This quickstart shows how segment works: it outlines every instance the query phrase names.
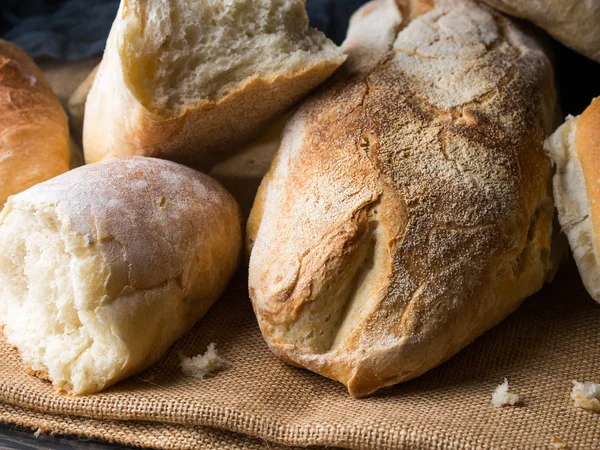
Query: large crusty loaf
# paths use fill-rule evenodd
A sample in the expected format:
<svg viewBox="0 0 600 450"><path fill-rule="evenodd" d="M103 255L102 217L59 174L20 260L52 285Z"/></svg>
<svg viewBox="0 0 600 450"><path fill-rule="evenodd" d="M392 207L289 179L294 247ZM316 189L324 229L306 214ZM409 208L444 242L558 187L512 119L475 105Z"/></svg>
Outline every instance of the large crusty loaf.
<svg viewBox="0 0 600 450"><path fill-rule="evenodd" d="M132 155L154 156L197 166L204 166L257 133L268 121L290 107L330 75L346 59L341 51L319 31L308 28L305 0L174 0L167 2L159 0L123 0L112 28L105 53L87 102L84 126L84 146L86 162L94 162L115 156Z"/></svg>
<svg viewBox="0 0 600 450"><path fill-rule="evenodd" d="M600 137L600 98L598 98L578 117L570 117L546 142L546 148L556 164L556 173L554 177L554 195L560 223L564 232L567 236L582 279L589 293L596 301L600 302Z"/></svg>
<svg viewBox="0 0 600 450"><path fill-rule="evenodd" d="M39 69L31 58L18 47L4 40L0 40L0 210L9 196L69 170L69 161L70 155L67 117L59 102Z"/></svg>
<svg viewBox="0 0 600 450"><path fill-rule="evenodd" d="M600 1L595 0L480 0L508 14L529 20L544 29L564 44L594 60L600 62Z"/></svg>
<svg viewBox="0 0 600 450"><path fill-rule="evenodd" d="M248 244L250 248L249 291L263 335L273 351L285 360L346 384L352 396L362 396L421 374L444 361L516 309L526 297L539 290L556 269L551 245L553 209L550 162L543 150L544 137L553 129L556 103L551 62L533 33L507 18L469 0L449 0L401 2L380 0L367 4L354 15L345 45L349 60L319 94L305 103L289 121L271 169L261 185L248 225Z"/></svg>
<svg viewBox="0 0 600 450"><path fill-rule="evenodd" d="M151 158L130 157L84 166L10 197L0 217L0 321L9 342L18 348L26 366L41 377L51 380L57 389L74 394L94 393L154 363L168 348L200 319L224 290L238 264L242 242L239 206L220 184L207 176L178 164Z"/></svg>

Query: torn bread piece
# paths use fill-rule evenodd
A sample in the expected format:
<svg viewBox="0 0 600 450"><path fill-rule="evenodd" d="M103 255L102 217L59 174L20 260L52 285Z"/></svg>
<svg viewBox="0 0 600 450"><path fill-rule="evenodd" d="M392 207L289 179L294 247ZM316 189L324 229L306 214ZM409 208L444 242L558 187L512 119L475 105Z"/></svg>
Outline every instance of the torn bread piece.
<svg viewBox="0 0 600 450"><path fill-rule="evenodd" d="M270 121L292 106L333 73L345 59L341 50L320 31L310 28L304 0L170 0L123 0L112 28L104 55L85 106L84 133L85 162L90 163L113 157L130 155L151 156L172 160L196 167L204 166L221 158L258 133Z"/></svg>
<svg viewBox="0 0 600 450"><path fill-rule="evenodd" d="M573 379L573 388L571 393L571 397L574 401L576 407L591 411L600 412L600 385L592 382L587 382L581 383Z"/></svg>
<svg viewBox="0 0 600 450"><path fill-rule="evenodd" d="M567 237L582 280L589 294L595 301L600 303L600 182L600 160L598 156L600 152L600 98L596 98L586 110L578 117L569 116L566 121L546 140L545 147L557 167L553 180L554 196L560 224Z"/></svg>
<svg viewBox="0 0 600 450"><path fill-rule="evenodd" d="M219 183L205 175L178 164L153 158L132 157L112 160L79 168L9 198L0 218L0 322L9 343L17 348L25 366L38 376L51 381L56 389L71 394L89 394L97 392L148 367L159 359L169 347L195 325L222 293L238 265L241 252L241 218L238 204Z"/></svg>
<svg viewBox="0 0 600 450"><path fill-rule="evenodd" d="M509 392L509 384L507 379L505 377L503 384L499 385L495 390L492 396L492 404L496 407L509 406L513 406L517 405L520 401L519 395Z"/></svg>
<svg viewBox="0 0 600 450"><path fill-rule="evenodd" d="M215 343L211 343L204 354L189 358L187 357L182 357L181 362L181 368L183 373L188 376L199 379L203 379L226 367L229 363L217 354Z"/></svg>

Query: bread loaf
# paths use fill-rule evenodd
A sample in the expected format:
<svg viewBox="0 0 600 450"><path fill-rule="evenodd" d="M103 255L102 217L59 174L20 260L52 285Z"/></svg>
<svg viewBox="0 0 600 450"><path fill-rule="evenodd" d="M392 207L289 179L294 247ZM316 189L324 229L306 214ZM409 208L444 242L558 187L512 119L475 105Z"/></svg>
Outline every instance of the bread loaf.
<svg viewBox="0 0 600 450"><path fill-rule="evenodd" d="M600 2L596 0L537 0L533 1L513 0L481 0L494 7L513 16L529 20L545 30L565 45L600 63Z"/></svg>
<svg viewBox="0 0 600 450"><path fill-rule="evenodd" d="M595 99L580 117L570 117L546 142L546 148L556 164L556 172L554 178L554 195L559 219L562 229L567 236L582 279L590 295L600 304L600 186L598 182L600 178L600 99Z"/></svg>
<svg viewBox="0 0 600 450"><path fill-rule="evenodd" d="M0 40L0 210L9 196L69 170L69 160L70 156L68 123L65 113L41 72L32 59L18 47L4 40Z"/></svg>
<svg viewBox="0 0 600 450"><path fill-rule="evenodd" d="M225 288L237 266L241 248L240 214L238 205L221 185L207 176L175 163L149 158L131 157L85 166L36 186L9 199L0 217L0 318L8 341L18 349L25 365L40 377L51 380L56 389L73 394L88 394L96 392L151 365L202 317Z"/></svg>
<svg viewBox="0 0 600 450"><path fill-rule="evenodd" d="M247 232L250 256L249 291L261 330L271 349L284 360L344 383L352 396L361 396L417 376L443 362L516 309L526 297L539 290L556 269L551 246L553 209L550 162L543 150L544 139L554 126L556 100L551 63L537 37L528 29L482 5L469 0L403 1L379 0L367 4L354 15L344 47L349 59L322 92L309 100L289 119L275 160L260 189L250 217Z"/></svg>
<svg viewBox="0 0 600 450"><path fill-rule="evenodd" d="M177 0L166 2L158 0L123 0L112 28L106 50L87 102L84 129L84 150L87 163L117 156L132 155L151 156L168 159L198 167L207 165L256 134L267 122L287 109L330 75L345 59L340 50L320 32L309 29L304 0L209 0L205 1Z"/></svg>

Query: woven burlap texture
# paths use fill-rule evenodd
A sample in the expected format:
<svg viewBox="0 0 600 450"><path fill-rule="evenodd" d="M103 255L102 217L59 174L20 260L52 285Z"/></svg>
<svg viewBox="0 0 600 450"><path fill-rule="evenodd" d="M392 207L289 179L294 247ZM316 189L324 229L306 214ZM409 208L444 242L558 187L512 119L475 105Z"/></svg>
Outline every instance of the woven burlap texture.
<svg viewBox="0 0 600 450"><path fill-rule="evenodd" d="M105 441L115 444L128 444L132 446L147 448L237 450L261 450L266 448L274 450L288 450L294 447L275 445L262 440L221 430L199 427L186 427L178 425L137 422L125 422L103 421L75 417L51 415L24 409L11 405L0 403L0 422L6 422L20 426L27 427L49 436L62 435L70 436L73 440L86 442L92 439ZM41 441L38 448L44 448Z"/></svg>
<svg viewBox="0 0 600 450"><path fill-rule="evenodd" d="M16 351L3 343L0 365L0 401L43 413L116 421L103 434L99 426L94 427L94 435L128 444L138 444L140 432L128 434L138 426L125 421L146 422L139 430L153 428L148 422L157 422L155 433L161 434L167 425L212 427L260 438L270 442L291 445L323 445L358 448L549 448L554 433L574 448L597 448L600 441L600 421L598 415L574 408L569 396L572 379L585 380L597 379L600 367L600 308L584 292L574 267L570 265L564 269L553 284L526 302L519 311L445 364L417 379L364 399L351 399L342 386L306 371L285 365L270 353L260 334L247 296L244 277L240 275L207 316L154 367L98 395L74 398L55 393L49 384L25 374ZM202 381L185 377L179 369L179 353L194 355L205 350L212 341L231 366L216 376ZM510 380L512 389L522 397L523 406L497 409L490 402L492 392L505 376ZM187 447L190 433L166 433L160 443L164 447ZM61 431L84 435L82 429L63 423Z"/></svg>

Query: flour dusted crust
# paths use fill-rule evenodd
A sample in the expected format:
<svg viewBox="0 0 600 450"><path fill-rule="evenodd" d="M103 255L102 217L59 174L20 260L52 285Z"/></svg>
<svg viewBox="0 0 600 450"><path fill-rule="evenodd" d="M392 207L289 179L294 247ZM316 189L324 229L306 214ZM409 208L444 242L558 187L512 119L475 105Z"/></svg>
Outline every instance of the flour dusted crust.
<svg viewBox="0 0 600 450"><path fill-rule="evenodd" d="M545 30L562 43L596 61L600 62L600 2L595 0L481 0L503 12L517 17L529 20Z"/></svg>
<svg viewBox="0 0 600 450"><path fill-rule="evenodd" d="M542 150L543 140L553 127L556 100L551 62L533 33L490 9L467 0L400 2L380 0L365 5L353 18L345 46L350 58L326 88L302 106L287 124L278 153L260 188L248 225L247 244L250 249L249 291L263 335L272 350L285 360L346 384L351 395L361 396L417 376L443 362L516 309L526 297L537 291L555 270L551 246L553 208L550 162Z"/></svg>
<svg viewBox="0 0 600 450"><path fill-rule="evenodd" d="M0 39L0 210L10 195L16 194L32 186L69 170L69 134L66 114L35 62L22 50L15 45Z"/></svg>
<svg viewBox="0 0 600 450"><path fill-rule="evenodd" d="M181 165L152 158L130 157L84 166L29 189L9 199L0 217L0 321L9 343L17 347L26 366L40 377L51 380L56 389L73 394L94 393L148 367L160 358L172 343L181 337L202 317L224 290L239 262L242 241L239 206L220 184L207 176Z"/></svg>
<svg viewBox="0 0 600 450"><path fill-rule="evenodd" d="M580 117L570 117L547 139L545 147L557 166L553 182L555 200L560 224L567 237L584 284L589 294L600 303L600 206L597 199L600 198L600 186L598 182L600 176L600 99L595 99Z"/></svg>

